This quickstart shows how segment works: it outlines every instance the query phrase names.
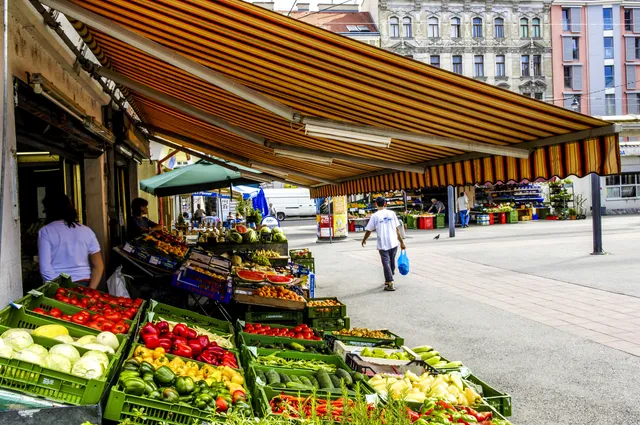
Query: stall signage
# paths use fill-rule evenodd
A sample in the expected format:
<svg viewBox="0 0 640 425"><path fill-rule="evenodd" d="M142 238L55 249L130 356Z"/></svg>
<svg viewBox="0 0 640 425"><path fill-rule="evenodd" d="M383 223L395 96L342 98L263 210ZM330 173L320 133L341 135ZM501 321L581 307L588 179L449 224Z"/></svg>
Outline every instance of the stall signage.
<svg viewBox="0 0 640 425"><path fill-rule="evenodd" d="M264 217L261 223L261 224L270 228L271 230L275 227L280 227L280 223L278 219L274 217L270 216L266 216L268 217Z"/></svg>

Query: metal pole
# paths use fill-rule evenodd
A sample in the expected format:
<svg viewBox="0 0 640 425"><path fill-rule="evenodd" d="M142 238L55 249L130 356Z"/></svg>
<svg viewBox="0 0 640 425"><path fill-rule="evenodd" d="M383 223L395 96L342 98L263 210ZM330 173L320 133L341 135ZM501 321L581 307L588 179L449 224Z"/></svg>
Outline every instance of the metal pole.
<svg viewBox="0 0 640 425"><path fill-rule="evenodd" d="M593 250L592 255L603 255L607 253L603 251L602 244L602 226L601 205L600 182L600 176L595 173L591 173L591 180L592 202L593 241Z"/></svg>
<svg viewBox="0 0 640 425"><path fill-rule="evenodd" d="M5 165L7 161L7 144L9 123L8 120L9 94L9 68L8 63L9 59L8 54L8 39L9 35L8 28L8 4L9 0L4 0L3 3L3 97L2 101L3 109L2 136L0 156L1 157L0 172L0 241L2 240L4 220L5 175ZM0 244L0 262L1 260L1 242Z"/></svg>
<svg viewBox="0 0 640 425"><path fill-rule="evenodd" d="M449 223L449 237L455 237L455 221L456 223L455 214L455 201L456 203L455 194L455 190L454 186L447 186L448 206L448 211L447 211Z"/></svg>

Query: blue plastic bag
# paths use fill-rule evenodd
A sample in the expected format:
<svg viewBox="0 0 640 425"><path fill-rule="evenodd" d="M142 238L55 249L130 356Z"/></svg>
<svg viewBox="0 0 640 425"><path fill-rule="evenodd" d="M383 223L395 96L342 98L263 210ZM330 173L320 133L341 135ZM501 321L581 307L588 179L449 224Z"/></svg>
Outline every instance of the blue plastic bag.
<svg viewBox="0 0 640 425"><path fill-rule="evenodd" d="M401 275L407 275L410 271L410 263L408 257L406 253L406 250L402 250L400 255L398 259L398 269Z"/></svg>

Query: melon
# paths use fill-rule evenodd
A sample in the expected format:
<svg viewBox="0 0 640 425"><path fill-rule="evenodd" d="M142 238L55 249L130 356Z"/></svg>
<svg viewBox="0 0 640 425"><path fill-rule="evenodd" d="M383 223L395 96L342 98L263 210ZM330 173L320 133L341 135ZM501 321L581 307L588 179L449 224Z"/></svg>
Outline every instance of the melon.
<svg viewBox="0 0 640 425"><path fill-rule="evenodd" d="M247 227L243 225L239 224L241 225L236 225L235 230L241 234L243 234L247 232Z"/></svg>
<svg viewBox="0 0 640 425"><path fill-rule="evenodd" d="M266 276L267 275L263 272L246 270L241 270L236 273L238 278L244 281L251 282L261 282L265 280Z"/></svg>
<svg viewBox="0 0 640 425"><path fill-rule="evenodd" d="M274 275L267 275L266 278L270 283L283 285L292 283L294 279L292 276Z"/></svg>

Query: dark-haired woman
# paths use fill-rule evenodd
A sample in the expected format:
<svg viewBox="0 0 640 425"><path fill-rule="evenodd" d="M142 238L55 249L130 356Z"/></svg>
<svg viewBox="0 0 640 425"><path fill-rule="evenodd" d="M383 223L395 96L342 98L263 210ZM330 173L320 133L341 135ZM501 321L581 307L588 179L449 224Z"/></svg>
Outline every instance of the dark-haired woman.
<svg viewBox="0 0 640 425"><path fill-rule="evenodd" d="M100 246L94 233L89 227L79 224L76 211L68 197L62 193L47 195L43 201L46 215L46 225L40 229L38 236L39 261L41 274L44 281L51 281L63 273L69 275L73 281L95 289L101 281L104 269Z"/></svg>
<svg viewBox="0 0 640 425"><path fill-rule="evenodd" d="M132 214L128 222L128 230L127 235L129 239L134 239L153 230L161 230L161 226L155 223L143 215L148 214L148 201L142 198L134 198L131 204Z"/></svg>

